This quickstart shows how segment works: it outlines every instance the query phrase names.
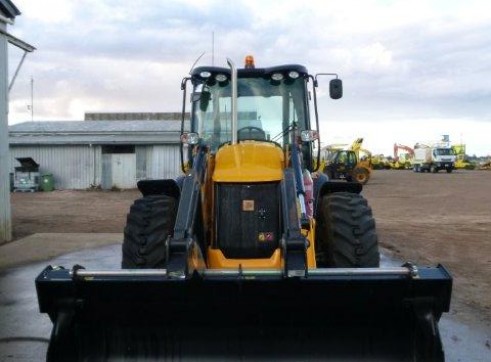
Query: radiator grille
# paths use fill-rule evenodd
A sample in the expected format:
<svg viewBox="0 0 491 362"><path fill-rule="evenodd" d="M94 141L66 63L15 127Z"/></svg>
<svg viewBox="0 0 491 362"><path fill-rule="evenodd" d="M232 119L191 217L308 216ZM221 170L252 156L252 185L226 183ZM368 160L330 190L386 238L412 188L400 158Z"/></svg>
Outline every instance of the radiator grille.
<svg viewBox="0 0 491 362"><path fill-rule="evenodd" d="M281 226L280 211L280 185L276 183L234 184L217 184L216 189L216 224L217 236L215 242L215 246L220 249L227 258L266 258L270 257L279 244Z"/></svg>

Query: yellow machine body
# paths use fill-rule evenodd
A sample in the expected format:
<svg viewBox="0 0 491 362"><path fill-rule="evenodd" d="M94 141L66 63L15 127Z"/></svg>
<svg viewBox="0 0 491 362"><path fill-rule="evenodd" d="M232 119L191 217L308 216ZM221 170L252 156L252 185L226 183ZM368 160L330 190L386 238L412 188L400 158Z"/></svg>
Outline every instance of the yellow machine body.
<svg viewBox="0 0 491 362"><path fill-rule="evenodd" d="M273 143L249 140L233 145L225 145L219 149L215 155L208 155L213 161L209 160L207 174L202 194L205 199L201 201L204 205L204 217L211 240L215 237L213 224L215 225L213 200L215 199L213 192L215 183L280 182L283 178L283 171L285 167L285 156L282 149ZM234 259L226 258L219 248L207 247L207 267L213 269L236 269L240 267L247 269L280 269L284 267L282 251L279 246L270 258L254 258ZM315 253L315 220L310 218L308 230L303 228L302 233L309 241L309 246L307 250L307 263L309 268L316 268ZM250 203L251 212L256 205ZM249 200L243 200L245 204Z"/></svg>

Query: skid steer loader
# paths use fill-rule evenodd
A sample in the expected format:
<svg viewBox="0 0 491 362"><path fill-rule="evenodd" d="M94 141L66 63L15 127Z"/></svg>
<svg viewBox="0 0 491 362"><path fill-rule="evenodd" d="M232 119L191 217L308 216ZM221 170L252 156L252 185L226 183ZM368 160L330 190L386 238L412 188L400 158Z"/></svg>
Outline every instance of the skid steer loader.
<svg viewBox="0 0 491 362"><path fill-rule="evenodd" d="M50 316L53 326L47 357L48 361L258 360L441 361L445 358L437 324L442 314L449 310L453 278L443 266L423 267L407 263L399 267L381 267L374 219L370 208L361 193L362 184L331 182L314 167L320 163L316 89L320 75L330 75L330 94L333 99L342 97L342 82L333 74L310 75L304 66L290 64L258 69L248 57L247 66L238 70L228 58L228 67L203 66L195 68L182 82L183 107L181 160L184 176L175 180L141 180L138 185L143 196L134 202L128 215L122 251L122 268L115 270L87 270L78 265L70 268L47 266L36 279L40 311ZM188 86L191 85L191 121L184 121ZM316 124L310 123L312 101Z"/></svg>

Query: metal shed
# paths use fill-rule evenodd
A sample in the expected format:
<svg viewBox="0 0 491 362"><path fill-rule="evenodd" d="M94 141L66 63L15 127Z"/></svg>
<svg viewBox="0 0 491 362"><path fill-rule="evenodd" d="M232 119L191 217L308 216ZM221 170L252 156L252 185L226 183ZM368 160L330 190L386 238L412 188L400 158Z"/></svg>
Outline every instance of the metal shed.
<svg viewBox="0 0 491 362"><path fill-rule="evenodd" d="M19 157L31 157L39 163L41 174L49 173L53 175L56 189L85 189L93 187L100 187L104 189L119 188L123 189L136 187L136 182L141 179L174 178L180 173L180 160L179 155L181 122L173 120L165 121L101 121L73 121L27 122L9 126L10 160L10 170L15 166L15 159Z"/></svg>

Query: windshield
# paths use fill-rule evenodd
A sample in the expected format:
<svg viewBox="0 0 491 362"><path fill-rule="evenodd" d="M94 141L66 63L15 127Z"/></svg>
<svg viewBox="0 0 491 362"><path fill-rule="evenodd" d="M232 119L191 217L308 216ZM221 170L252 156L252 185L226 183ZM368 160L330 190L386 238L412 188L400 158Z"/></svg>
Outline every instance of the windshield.
<svg viewBox="0 0 491 362"><path fill-rule="evenodd" d="M269 78L238 78L237 116L238 120L238 131L237 137L239 141L247 139L274 141L282 146L290 142L291 134L288 132L294 121L301 130L306 129L305 98L305 84L302 78L285 80L274 82ZM211 85L202 83L195 85L193 104L193 128L207 144L211 146L212 151L217 149L221 144L231 141L232 137L231 132L232 117L231 110L231 87L229 82L222 84L217 82Z"/></svg>
<svg viewBox="0 0 491 362"><path fill-rule="evenodd" d="M333 163L335 160L338 154L338 152L334 151L331 152L330 151L327 157L327 161L330 161L328 162Z"/></svg>
<svg viewBox="0 0 491 362"><path fill-rule="evenodd" d="M455 154L453 150L454 149L448 148L439 148L435 150L436 155L453 155Z"/></svg>

